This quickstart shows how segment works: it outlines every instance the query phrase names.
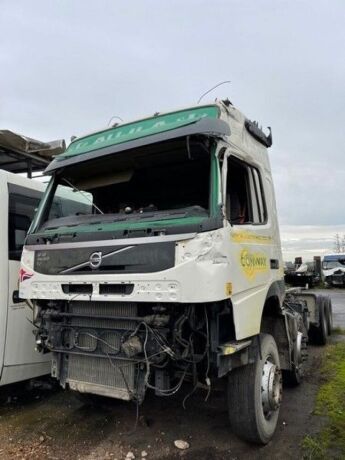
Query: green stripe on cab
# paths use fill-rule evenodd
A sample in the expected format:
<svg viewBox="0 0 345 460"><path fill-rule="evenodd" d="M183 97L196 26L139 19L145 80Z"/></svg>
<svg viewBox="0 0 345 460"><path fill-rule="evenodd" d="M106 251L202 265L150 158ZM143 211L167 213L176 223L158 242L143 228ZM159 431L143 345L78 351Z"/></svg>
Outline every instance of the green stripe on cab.
<svg viewBox="0 0 345 460"><path fill-rule="evenodd" d="M77 139L69 145L67 150L56 158L58 161L95 150L126 142L178 128L200 120L204 118L219 118L219 110L217 106L204 106L182 111L165 114L131 123L125 124Z"/></svg>

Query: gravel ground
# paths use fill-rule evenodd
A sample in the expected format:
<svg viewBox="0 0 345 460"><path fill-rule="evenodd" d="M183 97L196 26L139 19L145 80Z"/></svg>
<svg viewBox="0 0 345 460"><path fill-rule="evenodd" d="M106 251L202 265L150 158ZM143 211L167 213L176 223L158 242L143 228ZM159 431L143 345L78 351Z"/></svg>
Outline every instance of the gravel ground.
<svg viewBox="0 0 345 460"><path fill-rule="evenodd" d="M303 384L296 388L285 388L278 429L272 442L264 447L247 445L236 438L229 430L226 406L225 389L221 386L212 392L210 399L205 403L202 390L189 399L186 411L182 407L183 393L171 398L158 398L149 394L140 410L138 425L135 430L136 408L131 404L104 399L97 407L91 407L81 402L70 392L65 392L57 388L49 391L27 390L24 384L3 388L1 393L2 403L0 407L0 458L39 459L77 459L84 460L113 459L122 460L131 451L137 460L142 458L142 452L148 454L143 458L169 460L182 458L188 460L255 459L267 458L278 459L301 459L300 443L305 435L317 433L323 421L311 415L319 382L318 371L323 347L310 347L307 375ZM327 291L333 301L335 326L342 326L345 309L345 291ZM191 448L180 452L173 444L178 438L189 442Z"/></svg>

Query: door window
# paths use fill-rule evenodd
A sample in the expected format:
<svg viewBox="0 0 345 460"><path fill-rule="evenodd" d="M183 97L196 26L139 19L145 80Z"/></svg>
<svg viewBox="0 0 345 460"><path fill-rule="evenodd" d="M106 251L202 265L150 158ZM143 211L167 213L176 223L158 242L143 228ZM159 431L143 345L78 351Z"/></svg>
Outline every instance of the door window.
<svg viewBox="0 0 345 460"><path fill-rule="evenodd" d="M41 198L41 193L30 189L11 184L9 184L9 202L8 225L8 233L9 255L9 260L20 260L25 238L30 226Z"/></svg>
<svg viewBox="0 0 345 460"><path fill-rule="evenodd" d="M227 178L226 211L228 220L234 225L253 224L265 224L267 216L265 202L260 173L258 169L233 157L228 158Z"/></svg>

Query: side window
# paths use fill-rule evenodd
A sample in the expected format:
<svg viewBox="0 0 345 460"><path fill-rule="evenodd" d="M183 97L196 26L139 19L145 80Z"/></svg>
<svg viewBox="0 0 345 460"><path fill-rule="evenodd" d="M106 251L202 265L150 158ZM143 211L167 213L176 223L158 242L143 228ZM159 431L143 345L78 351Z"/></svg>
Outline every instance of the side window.
<svg viewBox="0 0 345 460"><path fill-rule="evenodd" d="M262 185L262 183L259 171L255 168L251 166L251 170L253 179L254 192L257 205L258 215L258 219L255 223L262 223L266 222L267 216L263 190Z"/></svg>
<svg viewBox="0 0 345 460"><path fill-rule="evenodd" d="M40 201L41 195L40 193L26 188L9 184L9 199L8 222L8 233L9 255L9 260L20 260L25 238L34 216Z"/></svg>
<svg viewBox="0 0 345 460"><path fill-rule="evenodd" d="M242 162L230 158L228 161L227 184L227 202L226 206L228 218L232 224L243 224L248 223L251 219L250 189L249 175L248 167Z"/></svg>
<svg viewBox="0 0 345 460"><path fill-rule="evenodd" d="M228 160L226 209L227 217L231 223L236 225L251 224L263 224L266 220L266 212L265 203L260 175L259 171L254 167L231 157Z"/></svg>

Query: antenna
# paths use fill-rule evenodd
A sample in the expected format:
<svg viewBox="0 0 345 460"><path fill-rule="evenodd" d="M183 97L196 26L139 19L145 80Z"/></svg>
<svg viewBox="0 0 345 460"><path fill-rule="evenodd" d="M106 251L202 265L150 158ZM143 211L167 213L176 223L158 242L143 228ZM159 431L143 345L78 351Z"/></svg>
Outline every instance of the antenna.
<svg viewBox="0 0 345 460"><path fill-rule="evenodd" d="M122 123L124 120L119 116L112 116L109 121L107 126L109 127L109 126L113 119L119 119Z"/></svg>
<svg viewBox="0 0 345 460"><path fill-rule="evenodd" d="M200 102L204 97L205 96L213 90L218 87L225 84L229 84L232 82L230 81L223 81L214 86L204 93L202 94L197 103L198 105Z"/></svg>

